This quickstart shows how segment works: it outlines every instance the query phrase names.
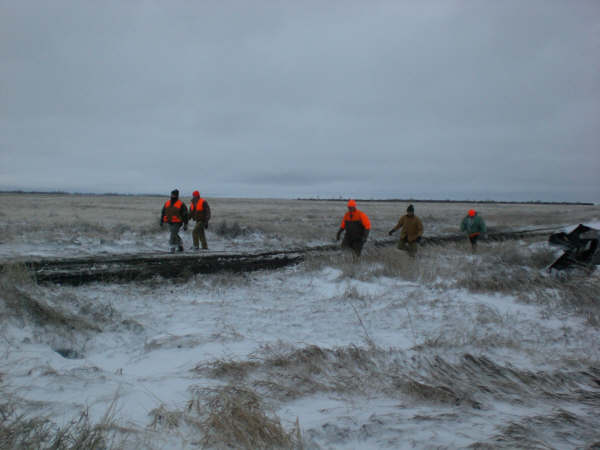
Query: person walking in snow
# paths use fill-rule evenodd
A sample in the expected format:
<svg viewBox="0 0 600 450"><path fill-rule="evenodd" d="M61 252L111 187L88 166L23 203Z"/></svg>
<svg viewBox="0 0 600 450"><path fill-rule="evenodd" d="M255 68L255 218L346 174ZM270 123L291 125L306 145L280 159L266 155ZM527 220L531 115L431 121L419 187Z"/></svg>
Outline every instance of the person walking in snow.
<svg viewBox="0 0 600 450"><path fill-rule="evenodd" d="M186 206L179 198L179 191L176 189L171 192L170 199L165 203L162 209L161 214L160 226L163 227L164 223L169 223L170 239L169 238L170 252L173 253L177 250L182 253L184 249L182 240L178 233L181 227L186 231L188 222L188 211Z"/></svg>
<svg viewBox="0 0 600 450"><path fill-rule="evenodd" d="M391 229L388 233L390 236L398 229L402 228L399 241L396 247L401 250L407 251L410 257L415 257L417 252L417 243L421 241L424 229L421 221L414 213L414 207L411 203L407 208L406 215L402 216L395 227Z"/></svg>
<svg viewBox="0 0 600 450"><path fill-rule="evenodd" d="M197 223L192 231L193 243L193 250L199 250L199 244L202 243L202 249L208 249L205 233L205 229L208 229L208 224L211 217L211 211L207 201L200 197L200 193L197 190L193 192L193 197L191 201L189 210L190 214L190 219L193 219Z"/></svg>
<svg viewBox="0 0 600 450"><path fill-rule="evenodd" d="M363 247L368 237L371 228L371 224L367 215L358 209L355 200L350 199L347 204L348 212L345 213L339 229L336 236L336 241L340 239L342 233L345 232L344 238L342 242L342 248L351 250L357 259L360 255Z"/></svg>
<svg viewBox="0 0 600 450"><path fill-rule="evenodd" d="M474 253L477 249L477 241L481 234L485 234L487 231L486 225L483 219L478 214L474 209L470 209L467 214L463 219L460 227L461 231L466 233L470 241L472 248Z"/></svg>

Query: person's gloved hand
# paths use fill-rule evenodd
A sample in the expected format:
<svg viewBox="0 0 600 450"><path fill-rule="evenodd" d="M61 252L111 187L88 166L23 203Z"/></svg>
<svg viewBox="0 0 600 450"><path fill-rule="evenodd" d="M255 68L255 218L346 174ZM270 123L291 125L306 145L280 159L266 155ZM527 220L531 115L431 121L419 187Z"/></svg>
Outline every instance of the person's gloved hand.
<svg viewBox="0 0 600 450"><path fill-rule="evenodd" d="M390 236L393 234L394 230L390 230L388 233L389 237Z"/></svg>
<svg viewBox="0 0 600 450"><path fill-rule="evenodd" d="M188 227L188 225L186 224L183 225L183 230L186 231L187 231Z"/></svg>
<svg viewBox="0 0 600 450"><path fill-rule="evenodd" d="M164 222L161 220L159 224L162 229L164 225Z"/></svg>
<svg viewBox="0 0 600 450"><path fill-rule="evenodd" d="M204 228L207 229L208 229L208 223L207 221L204 225Z"/></svg>
<svg viewBox="0 0 600 450"><path fill-rule="evenodd" d="M336 241L339 241L341 234L343 230L341 229L339 230L338 231L336 235Z"/></svg>
<svg viewBox="0 0 600 450"><path fill-rule="evenodd" d="M417 243L421 243L422 238L421 237L420 235L419 237L417 237L416 241Z"/></svg>

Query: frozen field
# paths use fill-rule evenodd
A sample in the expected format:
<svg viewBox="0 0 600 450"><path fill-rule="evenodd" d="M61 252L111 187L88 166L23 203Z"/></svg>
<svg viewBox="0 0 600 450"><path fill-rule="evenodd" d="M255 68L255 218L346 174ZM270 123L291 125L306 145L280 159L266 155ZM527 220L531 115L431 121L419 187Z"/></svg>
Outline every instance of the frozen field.
<svg viewBox="0 0 600 450"><path fill-rule="evenodd" d="M0 274L0 418L0 448L143 448L314 448L318 449L475 448L592 448L600 443L600 274L571 273L555 276L544 270L561 251L548 246L544 237L500 243L482 242L478 254L472 254L467 243L422 247L415 261L395 249L368 246L358 264L341 251L309 256L301 265L275 271L199 275L184 281L154 279L143 283L91 284L78 287L36 284L22 266L15 264ZM15 262L36 256L65 256L165 251L169 233L157 226L164 197L25 195L0 195L0 260ZM207 234L210 251L253 251L332 243L345 209L345 202L208 199L214 216ZM582 223L599 225L599 206L475 204L492 231L546 227L558 230ZM426 235L454 233L470 205L415 203L416 214L424 221ZM408 205L403 203L358 202L374 224L370 239L384 238ZM190 231L182 233L187 248L192 244Z"/></svg>

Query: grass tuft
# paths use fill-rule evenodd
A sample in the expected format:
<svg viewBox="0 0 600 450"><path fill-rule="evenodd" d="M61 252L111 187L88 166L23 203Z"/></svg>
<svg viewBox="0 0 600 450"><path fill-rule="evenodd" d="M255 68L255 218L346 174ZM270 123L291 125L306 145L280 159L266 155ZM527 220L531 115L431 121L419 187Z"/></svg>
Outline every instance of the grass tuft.
<svg viewBox="0 0 600 450"><path fill-rule="evenodd" d="M0 272L0 288L2 291L11 290L16 286L24 287L28 286L32 286L36 284L36 279L34 274L26 265L18 263L6 264L2 266L2 270Z"/></svg>
<svg viewBox="0 0 600 450"><path fill-rule="evenodd" d="M203 416L200 427L204 435L202 442L204 447L215 448L270 449L274 448L297 449L303 448L298 424L289 432L284 429L277 417L267 415L265 407L258 394L251 390L241 387L229 385L215 390L204 390L197 392L197 395L208 395Z"/></svg>
<svg viewBox="0 0 600 450"><path fill-rule="evenodd" d="M67 450L95 450L118 449L122 448L128 436L129 431L117 426L113 416L114 410L114 403L110 406L102 420L96 424L91 423L87 409L83 411L79 416L63 427L57 427L48 417L39 417L29 418L24 415L17 415L15 405L9 402L0 403L0 449L30 449Z"/></svg>
<svg viewBox="0 0 600 450"><path fill-rule="evenodd" d="M246 226L242 227L238 222L234 222L230 224L227 223L227 221L223 220L216 226L214 230L217 235L224 238L233 239L252 234L254 230Z"/></svg>

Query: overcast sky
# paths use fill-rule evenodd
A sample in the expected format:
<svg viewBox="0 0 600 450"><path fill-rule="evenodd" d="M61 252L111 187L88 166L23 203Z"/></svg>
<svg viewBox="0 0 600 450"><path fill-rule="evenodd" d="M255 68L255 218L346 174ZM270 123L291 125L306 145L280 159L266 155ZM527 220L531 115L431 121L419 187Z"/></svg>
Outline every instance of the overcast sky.
<svg viewBox="0 0 600 450"><path fill-rule="evenodd" d="M600 201L600 0L335 1L280 1L0 0L0 189L55 190L86 192L166 193L177 186L185 195L198 188L205 196L281 197L397 197L513 200Z"/></svg>

